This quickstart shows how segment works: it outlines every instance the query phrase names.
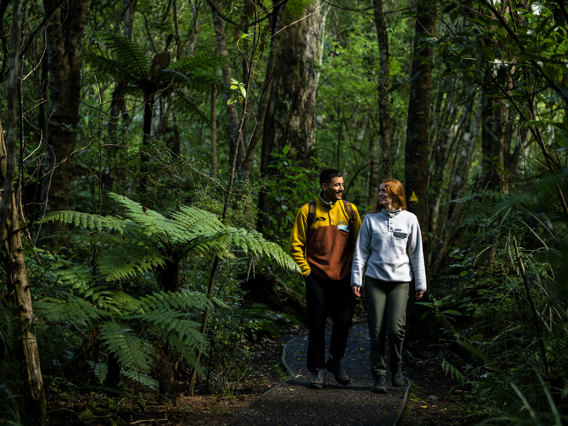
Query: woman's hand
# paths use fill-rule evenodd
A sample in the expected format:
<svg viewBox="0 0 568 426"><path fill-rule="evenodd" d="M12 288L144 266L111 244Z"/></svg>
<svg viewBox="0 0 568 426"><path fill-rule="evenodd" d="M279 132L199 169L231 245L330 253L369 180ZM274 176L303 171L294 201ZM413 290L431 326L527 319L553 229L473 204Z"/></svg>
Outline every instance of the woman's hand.
<svg viewBox="0 0 568 426"><path fill-rule="evenodd" d="M415 299L418 300L422 299L422 296L423 298L425 292L423 291L416 291L415 294Z"/></svg>
<svg viewBox="0 0 568 426"><path fill-rule="evenodd" d="M361 287L359 286L352 286L352 288L353 294L357 297L361 297Z"/></svg>

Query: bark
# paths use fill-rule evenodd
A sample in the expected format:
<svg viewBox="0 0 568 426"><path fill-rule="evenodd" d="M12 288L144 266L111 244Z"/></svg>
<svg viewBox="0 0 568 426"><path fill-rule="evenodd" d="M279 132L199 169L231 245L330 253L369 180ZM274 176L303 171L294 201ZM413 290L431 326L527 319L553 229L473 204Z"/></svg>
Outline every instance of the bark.
<svg viewBox="0 0 568 426"><path fill-rule="evenodd" d="M0 258L4 267L8 295L15 308L16 318L19 328L19 348L24 387L21 392L24 424L46 424L46 398L35 331L35 319L32 304L31 287L27 277L24 254L18 218L18 211L13 179L15 168L18 125L18 90L21 83L20 70L21 42L22 38L21 3L17 0L13 0L13 18L9 74L7 88L8 95L7 112L8 127L5 141L2 127L0 122L0 164L2 191L0 201L0 234L2 242Z"/></svg>
<svg viewBox="0 0 568 426"><path fill-rule="evenodd" d="M211 95L210 117L211 127L211 147L212 151L211 160L211 175L212 179L216 180L217 178L218 159L217 156L217 127L216 110L217 90L217 86L212 86Z"/></svg>
<svg viewBox="0 0 568 426"><path fill-rule="evenodd" d="M274 36L272 42L278 45L268 110L264 124L261 156L261 177L266 178L272 174L270 167L272 161L271 153L281 152L284 146L290 146L290 159L309 169L313 166L313 156L316 140L316 123L317 63L319 57L320 17L319 4L307 4L300 17L293 16L285 6L280 14L282 29ZM266 197L262 191L259 196L259 210L266 214L259 218L259 229L264 230L268 225L268 216L278 209Z"/></svg>
<svg viewBox="0 0 568 426"><path fill-rule="evenodd" d="M449 189L449 200L455 200L465 196L467 185L467 180L471 166L473 154L480 131L481 123L480 125L481 117L480 108L476 105L473 110L478 111L475 115L472 125L468 132L463 135L457 147L455 163L453 170L451 182ZM437 232L437 240L442 242L436 251L435 257L433 250L431 254L430 271L434 276L447 258L447 254L450 247L454 244L458 231L458 226L467 203L459 202L461 203L449 203L448 210L446 215L447 221L441 230Z"/></svg>
<svg viewBox="0 0 568 426"><path fill-rule="evenodd" d="M454 174L461 174L461 171L452 166L465 148L462 142L470 137L467 136L471 122L473 103L474 99L473 94L468 100L464 94L464 88L460 90L454 86L443 96L445 100L440 107L440 117L441 122L435 135L430 151L431 155L429 160L430 170L429 185L433 188L442 188L444 180L448 179L450 183L454 181ZM439 230L447 218L441 204L448 200L446 191L435 191L429 196L430 218L429 230L432 235L439 235ZM446 91L440 90L441 94Z"/></svg>
<svg viewBox="0 0 568 426"><path fill-rule="evenodd" d="M508 109L504 100L499 97L500 91L492 74L492 70L487 70L484 77L482 92L482 155L480 179L478 183L478 188L493 190L501 192L505 191L504 183L505 165L505 125Z"/></svg>
<svg viewBox="0 0 568 426"><path fill-rule="evenodd" d="M121 118L128 120L126 109L125 97L127 84L124 80L117 81L112 95L109 115L109 119L107 131L109 137L109 141L113 144L117 144L116 132L118 124ZM105 187L108 191L112 190L113 182L121 179L117 174L118 172L112 167L115 151L115 147L109 147L106 151L106 165L103 177L103 182ZM123 33L124 37L129 39L132 37L134 8L135 4L135 0L123 0Z"/></svg>
<svg viewBox="0 0 568 426"><path fill-rule="evenodd" d="M47 51L49 75L49 119L47 129L46 158L43 187L43 195L48 211L63 210L68 209L73 174L72 155L76 143L79 114L82 58L82 40L89 0L70 0L66 3L55 0L44 0L45 15L49 17L46 26ZM46 231L64 230L66 226L60 222L55 222L46 227Z"/></svg>
<svg viewBox="0 0 568 426"><path fill-rule="evenodd" d="M390 61L388 34L383 9L383 0L374 0L374 13L379 49L379 63L380 61L378 92L379 116L379 127L381 151L381 169L382 179L387 179L392 178L393 166L393 153L391 137L389 89ZM375 159L375 151L373 148L371 159L371 175L370 184L371 190L374 190L376 195L381 178L378 175L378 166Z"/></svg>
<svg viewBox="0 0 568 426"><path fill-rule="evenodd" d="M436 1L419 0L417 6L416 23L414 41L414 48L411 72L412 83L410 91L405 158L405 188L407 196L409 210L417 215L424 238L425 252L429 250L428 239L428 214L429 210L428 201L428 155L429 133L429 112L431 101L431 84L433 47L426 39L433 36L435 31L435 23ZM412 201L413 195L417 197L417 201Z"/></svg>
<svg viewBox="0 0 568 426"><path fill-rule="evenodd" d="M279 40L276 36L281 29L281 23L280 14L283 4L279 2L275 6L272 15L272 32L271 37L272 41L270 47L269 55L266 67L265 77L257 111L257 120L252 134L248 144L246 154L242 164L242 170L238 172L242 178L247 179L252 171L253 165L254 155L260 139L266 118L272 90L273 76L276 63L280 47Z"/></svg>
<svg viewBox="0 0 568 426"><path fill-rule="evenodd" d="M236 102L230 102L231 97L232 71L227 60L222 68L223 81L224 101L227 113L229 126L231 131L231 153L236 145L238 147L237 164L239 167L245 154L244 143L244 139L242 134L239 130L240 121L239 120ZM222 57L227 58L229 54L228 51L225 32L223 26L223 24L218 12L220 9L215 0L210 1L212 18L216 39L216 46L219 53Z"/></svg>

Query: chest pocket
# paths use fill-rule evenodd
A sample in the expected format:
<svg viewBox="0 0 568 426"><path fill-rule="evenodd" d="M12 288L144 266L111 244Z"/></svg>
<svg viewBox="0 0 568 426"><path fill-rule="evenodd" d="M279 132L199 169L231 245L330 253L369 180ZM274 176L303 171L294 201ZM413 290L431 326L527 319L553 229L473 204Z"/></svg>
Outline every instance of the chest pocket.
<svg viewBox="0 0 568 426"><path fill-rule="evenodd" d="M408 233L407 232L397 231L393 231L393 236L398 239L406 239L408 237Z"/></svg>

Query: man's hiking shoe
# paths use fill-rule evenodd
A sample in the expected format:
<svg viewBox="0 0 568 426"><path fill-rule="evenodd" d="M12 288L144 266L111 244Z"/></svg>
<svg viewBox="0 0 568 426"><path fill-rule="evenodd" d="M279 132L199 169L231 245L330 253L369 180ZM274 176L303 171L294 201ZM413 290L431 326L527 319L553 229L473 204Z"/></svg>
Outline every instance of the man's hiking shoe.
<svg viewBox="0 0 568 426"><path fill-rule="evenodd" d="M335 362L328 360L326 369L334 375L336 381L340 384L345 386L349 384L351 380L346 371L342 367L340 362Z"/></svg>
<svg viewBox="0 0 568 426"><path fill-rule="evenodd" d="M393 386L397 387L401 387L405 385L405 380L403 375L402 372L398 371L392 375L392 382Z"/></svg>
<svg viewBox="0 0 568 426"><path fill-rule="evenodd" d="M372 390L373 392L378 393L386 393L387 391L385 376L376 376L374 379L374 384Z"/></svg>
<svg viewBox="0 0 568 426"><path fill-rule="evenodd" d="M310 380L309 385L310 388L319 389L323 388L325 384L325 380L326 372L324 368L319 368L312 372L312 376Z"/></svg>

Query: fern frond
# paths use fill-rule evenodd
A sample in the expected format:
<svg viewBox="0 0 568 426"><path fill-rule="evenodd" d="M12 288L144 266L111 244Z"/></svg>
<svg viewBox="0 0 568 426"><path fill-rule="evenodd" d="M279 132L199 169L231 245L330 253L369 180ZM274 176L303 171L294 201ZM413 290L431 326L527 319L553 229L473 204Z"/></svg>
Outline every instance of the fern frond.
<svg viewBox="0 0 568 426"><path fill-rule="evenodd" d="M225 251L231 248L238 250L242 250L247 256L258 256L265 257L276 262L282 268L293 271L299 271L298 266L288 254L282 250L280 246L275 243L267 241L259 232L229 227L217 232L203 235L193 240L190 247L196 251L211 252L223 257Z"/></svg>
<svg viewBox="0 0 568 426"><path fill-rule="evenodd" d="M192 234L198 234L209 231L217 231L223 229L224 227L218 216L208 211L189 206L183 206L171 214L172 218L178 223L182 231Z"/></svg>
<svg viewBox="0 0 568 426"><path fill-rule="evenodd" d="M168 309L175 309L185 311L193 309L197 309L201 310L207 307L212 308L211 304L203 293L185 290L181 290L176 292L154 292L139 299L140 303L139 308L142 313L155 310Z"/></svg>
<svg viewBox="0 0 568 426"><path fill-rule="evenodd" d="M100 337L110 352L116 356L121 366L126 370L130 369L141 372L146 373L150 372L150 354L152 350L151 345L146 341L135 335L133 330L125 324L114 322L107 322L101 326Z"/></svg>
<svg viewBox="0 0 568 426"><path fill-rule="evenodd" d="M182 355L188 364L190 366L196 370L200 377L204 377L204 372L202 366L197 357L197 353L204 354L207 349L207 345L201 345L196 348L186 346L186 344L175 335L169 335L168 338L168 342L173 349Z"/></svg>
<svg viewBox="0 0 568 426"><path fill-rule="evenodd" d="M71 224L86 230L95 230L100 232L104 230L109 231L116 231L120 234L123 234L127 225L123 219L110 216L102 216L93 214L71 211L59 211L48 214L43 220L43 222L52 222L59 221L67 224Z"/></svg>
<svg viewBox="0 0 568 426"><path fill-rule="evenodd" d="M38 300L35 304L35 308L39 319L47 323L62 323L78 325L84 325L90 322L97 321L106 314L84 299L69 295L67 299L60 299L49 297L45 297Z"/></svg>
<svg viewBox="0 0 568 426"><path fill-rule="evenodd" d="M117 246L106 251L103 255L98 258L97 265L100 273L104 276L107 282L116 281L132 278L138 275L148 273L153 271L159 266L163 266L166 260L155 248L129 242L125 242L122 246Z"/></svg>
<svg viewBox="0 0 568 426"><path fill-rule="evenodd" d="M126 209L125 216L137 224L143 227L145 233L149 236L163 236L167 238L173 238L180 232L180 228L177 223L167 218L155 211L144 207L139 203L117 194L111 193L110 197L121 204Z"/></svg>
<svg viewBox="0 0 568 426"><path fill-rule="evenodd" d="M150 72L150 60L141 46L132 40L115 33L105 33L100 36L112 54L112 58L115 64L116 70L127 75L132 79L140 81L146 78Z"/></svg>
<svg viewBox="0 0 568 426"><path fill-rule="evenodd" d="M444 358L441 365L443 370L445 374L450 376L453 379L457 381L462 385L469 383L469 380L455 367L446 360Z"/></svg>
<svg viewBox="0 0 568 426"><path fill-rule="evenodd" d="M201 325L197 322L186 319L188 313L173 310L163 309L132 316L130 318L140 320L151 326L151 329L164 341L168 341L170 335L176 335L183 344L188 348L205 344L206 340L203 336L199 329Z"/></svg>
<svg viewBox="0 0 568 426"><path fill-rule="evenodd" d="M121 374L128 378L145 386L153 390L158 390L159 386L158 381L154 379L148 375L134 370L121 370Z"/></svg>
<svg viewBox="0 0 568 426"><path fill-rule="evenodd" d="M92 268L84 265L74 265L70 264L63 268L55 268L51 270L57 281L58 281L66 286L78 291L83 294L91 288L94 282L94 276L92 272Z"/></svg>

